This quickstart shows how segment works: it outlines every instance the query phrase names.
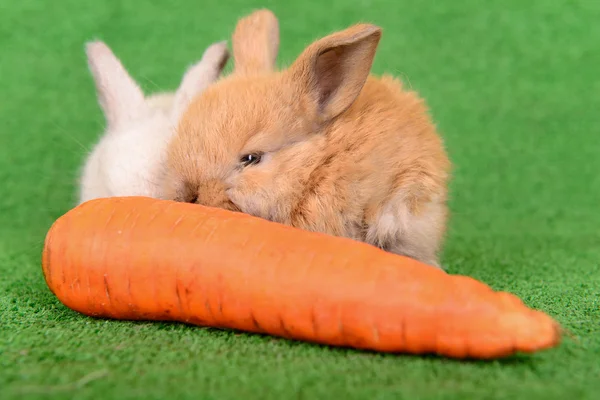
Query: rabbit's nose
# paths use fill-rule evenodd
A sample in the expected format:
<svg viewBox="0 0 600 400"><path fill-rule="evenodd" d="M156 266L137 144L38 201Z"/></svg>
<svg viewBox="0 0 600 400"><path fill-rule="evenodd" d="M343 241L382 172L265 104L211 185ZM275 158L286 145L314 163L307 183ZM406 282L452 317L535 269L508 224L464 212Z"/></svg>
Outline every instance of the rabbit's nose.
<svg viewBox="0 0 600 400"><path fill-rule="evenodd" d="M225 191L227 187L220 181L215 179L203 182L198 186L197 195L197 203L205 206L221 208L229 208L228 204L230 203Z"/></svg>

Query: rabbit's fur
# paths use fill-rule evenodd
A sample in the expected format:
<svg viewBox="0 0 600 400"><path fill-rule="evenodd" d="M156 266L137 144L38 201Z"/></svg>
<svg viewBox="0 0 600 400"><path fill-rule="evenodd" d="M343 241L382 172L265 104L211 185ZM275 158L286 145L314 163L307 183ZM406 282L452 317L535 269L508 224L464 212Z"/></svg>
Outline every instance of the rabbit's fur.
<svg viewBox="0 0 600 400"><path fill-rule="evenodd" d="M100 41L86 43L86 52L90 70L95 82L99 103L104 113L107 125L106 130L84 162L80 179L79 203L101 197L124 196L137 196L160 197L160 176L164 171L165 151L177 119L193 97L204 90L217 79L229 57L226 42L214 43L205 50L201 60L187 70L176 92L162 92L145 96L140 87L128 73L120 61L106 44Z"/></svg>
<svg viewBox="0 0 600 400"><path fill-rule="evenodd" d="M266 28L253 36L249 20L260 18L274 30L277 26L275 17L265 9L240 20L234 34L233 51L236 68L233 74L216 83L195 99L183 116L168 150L164 192L167 198L240 211L303 229L352 238L440 267L438 255L444 235L447 217L447 183L450 165L443 143L428 115L427 107L416 93L404 89L399 81L390 76L372 77L369 73L382 32L378 26L359 24L325 37L308 46L287 70L274 71L273 42L263 42L263 51L257 51L256 40L272 39L273 35L265 35ZM244 57L263 57L263 63ZM246 45L255 50L243 52Z"/></svg>

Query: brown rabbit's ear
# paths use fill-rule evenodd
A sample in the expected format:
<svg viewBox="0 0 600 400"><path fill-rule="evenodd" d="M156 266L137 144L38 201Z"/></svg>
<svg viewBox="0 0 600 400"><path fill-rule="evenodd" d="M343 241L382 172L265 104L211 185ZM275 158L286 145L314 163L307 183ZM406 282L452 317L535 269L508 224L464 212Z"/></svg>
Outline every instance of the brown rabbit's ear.
<svg viewBox="0 0 600 400"><path fill-rule="evenodd" d="M274 70L279 47L279 26L278 21L274 13L267 9L260 9L239 20L232 36L232 45L235 73L248 74L270 72Z"/></svg>
<svg viewBox="0 0 600 400"><path fill-rule="evenodd" d="M287 73L293 82L300 85L300 96L312 106L321 123L336 117L350 107L362 89L369 75L382 31L380 27L369 24L358 24L342 31L337 32L321 39L308 46L289 69Z"/></svg>

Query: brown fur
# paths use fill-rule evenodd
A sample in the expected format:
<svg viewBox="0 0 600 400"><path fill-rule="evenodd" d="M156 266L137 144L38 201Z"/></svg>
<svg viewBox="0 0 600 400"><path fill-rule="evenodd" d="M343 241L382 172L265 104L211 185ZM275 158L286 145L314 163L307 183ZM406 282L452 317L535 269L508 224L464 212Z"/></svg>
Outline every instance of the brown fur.
<svg viewBox="0 0 600 400"><path fill-rule="evenodd" d="M271 11L266 9L261 9L240 20L232 37L232 41L235 71L239 74L251 74L272 71L275 65L279 46L279 27L277 19Z"/></svg>
<svg viewBox="0 0 600 400"><path fill-rule="evenodd" d="M169 151L165 189L169 198L236 210L304 229L353 238L438 266L438 254L444 234L447 216L447 182L450 163L424 103L416 93L403 89L399 81L389 76L378 78L368 75L382 30L374 25L359 24L321 39L309 46L287 70L279 72L265 69L264 73L253 75L234 73L212 86L194 101L183 117ZM253 152L264 152L261 163L242 167L239 162L241 156Z"/></svg>

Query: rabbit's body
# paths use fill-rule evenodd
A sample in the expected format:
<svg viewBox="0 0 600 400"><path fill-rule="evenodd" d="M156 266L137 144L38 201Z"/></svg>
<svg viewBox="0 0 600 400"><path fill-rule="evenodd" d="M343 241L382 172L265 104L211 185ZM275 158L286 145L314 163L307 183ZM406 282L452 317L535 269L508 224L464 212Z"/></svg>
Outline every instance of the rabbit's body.
<svg viewBox="0 0 600 400"><path fill-rule="evenodd" d="M161 93L146 97L148 113L133 121L130 126L125 126L117 132L111 132L107 135L103 135L93 149L84 167L81 179L80 202L102 197L123 196L138 196L159 197L160 191L159 178L162 172L167 145L173 131L169 119L174 97L174 93Z"/></svg>
<svg viewBox="0 0 600 400"><path fill-rule="evenodd" d="M400 82L390 77L377 78L370 77L352 106L329 125L323 132L325 140L320 158L286 219L281 221L299 227L358 239L390 251L415 257L437 266L437 252L446 220L447 179L449 164L440 139L428 117L426 107L416 93L402 90Z"/></svg>
<svg viewBox="0 0 600 400"><path fill-rule="evenodd" d="M392 252L413 257L439 267L438 256L446 221L447 178L450 164L423 102L414 92L403 90L400 82L390 77L376 78L368 74L380 31L374 26L360 25L321 40L309 47L289 69L281 72L262 71L235 73L215 84L194 101L184 115L169 149L165 193L169 198L236 210L300 228L364 241Z"/></svg>
<svg viewBox="0 0 600 400"><path fill-rule="evenodd" d="M99 100L107 121L107 129L98 141L85 161L80 179L79 203L96 198L118 196L138 196L161 197L160 177L164 172L164 166L167 145L174 131L173 127L180 113L195 94L201 92L218 77L228 57L228 51L224 42L216 43L207 48L201 60L187 71L178 89L172 92L160 92L145 96L137 84L109 48L103 42L92 42L87 45L88 60L97 88Z"/></svg>

